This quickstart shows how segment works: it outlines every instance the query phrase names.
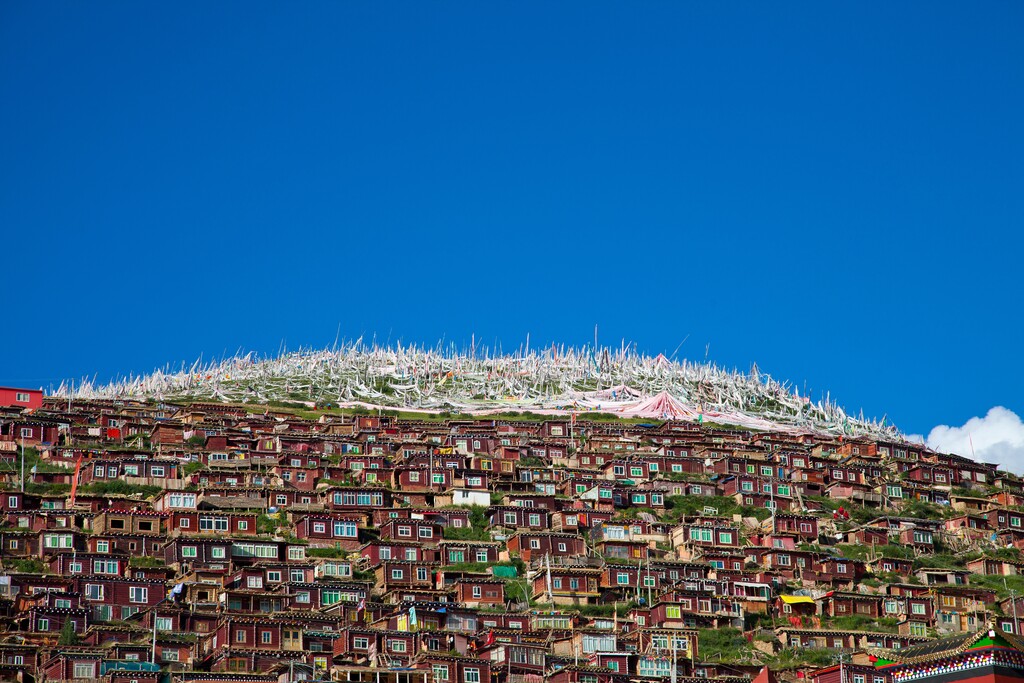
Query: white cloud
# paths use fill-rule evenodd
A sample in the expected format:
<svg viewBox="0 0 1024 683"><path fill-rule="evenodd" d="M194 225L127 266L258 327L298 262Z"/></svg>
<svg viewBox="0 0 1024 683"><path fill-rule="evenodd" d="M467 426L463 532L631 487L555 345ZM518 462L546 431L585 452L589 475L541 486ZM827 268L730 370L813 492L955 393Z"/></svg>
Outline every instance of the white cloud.
<svg viewBox="0 0 1024 683"><path fill-rule="evenodd" d="M990 409L984 417L973 417L960 427L941 425L931 429L926 442L928 447L939 452L954 453L980 461L1000 464L1004 469L1017 473L1024 472L1024 423L1018 415L1004 407L997 406Z"/></svg>

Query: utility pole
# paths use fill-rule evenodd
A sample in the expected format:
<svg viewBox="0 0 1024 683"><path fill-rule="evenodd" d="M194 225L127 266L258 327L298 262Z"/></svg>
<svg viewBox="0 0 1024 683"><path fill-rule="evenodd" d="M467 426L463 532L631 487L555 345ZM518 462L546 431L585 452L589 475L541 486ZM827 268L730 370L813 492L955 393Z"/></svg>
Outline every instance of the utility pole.
<svg viewBox="0 0 1024 683"><path fill-rule="evenodd" d="M677 683L677 657L676 648L677 644L676 635L674 632L670 636L672 640L672 646L671 650L672 654L672 667L670 673L670 683Z"/></svg>
<svg viewBox="0 0 1024 683"><path fill-rule="evenodd" d="M24 434L22 431L21 438L21 468L20 491L24 494L25 486L25 451Z"/></svg>
<svg viewBox="0 0 1024 683"><path fill-rule="evenodd" d="M1017 610L1015 595L1015 590L1009 589L1010 596L1013 613L1014 623L1014 635L1020 635L1019 628ZM1004 589L1007 588L1007 585L1005 577L1003 579L1004 585Z"/></svg>
<svg viewBox="0 0 1024 683"><path fill-rule="evenodd" d="M152 613L153 622L151 648L151 663L155 665L155 659L157 639L157 626L158 614L154 605Z"/></svg>

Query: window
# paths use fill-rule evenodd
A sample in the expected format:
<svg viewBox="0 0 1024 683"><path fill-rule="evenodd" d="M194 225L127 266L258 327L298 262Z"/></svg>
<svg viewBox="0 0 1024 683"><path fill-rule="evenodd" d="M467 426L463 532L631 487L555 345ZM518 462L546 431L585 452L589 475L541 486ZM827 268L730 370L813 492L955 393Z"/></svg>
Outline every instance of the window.
<svg viewBox="0 0 1024 683"><path fill-rule="evenodd" d="M718 542L721 544L731 544L733 536L731 532L718 532Z"/></svg>
<svg viewBox="0 0 1024 683"><path fill-rule="evenodd" d="M86 584L85 589L85 597L89 600L104 600L104 586L101 584Z"/></svg>
<svg viewBox="0 0 1024 683"><path fill-rule="evenodd" d="M404 578L404 570L400 568L395 568L391 570L391 578L394 580L400 580Z"/></svg>
<svg viewBox="0 0 1024 683"><path fill-rule="evenodd" d="M666 619L677 619L681 618L681 607L677 605L670 605L666 607Z"/></svg>
<svg viewBox="0 0 1024 683"><path fill-rule="evenodd" d="M109 541L97 541L96 546L96 552L101 553L109 553Z"/></svg>
<svg viewBox="0 0 1024 683"><path fill-rule="evenodd" d="M540 540L538 539L530 539L530 548L533 549L539 549L540 547Z"/></svg>
<svg viewBox="0 0 1024 683"><path fill-rule="evenodd" d="M169 617L156 617L156 629L159 631L164 631L169 632L173 630L173 619Z"/></svg>
<svg viewBox="0 0 1024 683"><path fill-rule="evenodd" d="M169 662L175 662L179 661L179 654L177 650L169 649L164 649L161 653L161 660Z"/></svg>
<svg viewBox="0 0 1024 683"><path fill-rule="evenodd" d="M161 478L165 476L165 468L162 466L153 466L150 470L150 476L156 478L158 477Z"/></svg>
<svg viewBox="0 0 1024 683"><path fill-rule="evenodd" d="M911 606L911 610L912 614L917 615L924 615L926 612L924 603L913 603Z"/></svg>
<svg viewBox="0 0 1024 683"><path fill-rule="evenodd" d="M393 652L406 652L407 648L407 644L405 640L397 639L387 639L387 649Z"/></svg>
<svg viewBox="0 0 1024 683"><path fill-rule="evenodd" d="M846 573L847 571L847 565L845 564L836 564L836 571L839 573Z"/></svg>
<svg viewBox="0 0 1024 683"><path fill-rule="evenodd" d="M480 670L476 668L467 667L464 671L464 683L480 683Z"/></svg>
<svg viewBox="0 0 1024 683"><path fill-rule="evenodd" d="M433 538L433 529L429 527L419 527L418 534L419 538Z"/></svg>
<svg viewBox="0 0 1024 683"><path fill-rule="evenodd" d="M246 632L242 630L237 630L236 635L235 642L240 643L246 643Z"/></svg>
<svg viewBox="0 0 1024 683"><path fill-rule="evenodd" d="M73 671L74 678L91 679L95 677L95 662L90 662L84 663L75 661Z"/></svg>
<svg viewBox="0 0 1024 683"><path fill-rule="evenodd" d="M129 588L129 601L135 603L144 603L148 602L148 588L144 587L137 587L133 586Z"/></svg>
<svg viewBox="0 0 1024 683"><path fill-rule="evenodd" d="M616 579L618 585L629 585L629 574L626 572L618 572Z"/></svg>
<svg viewBox="0 0 1024 683"><path fill-rule="evenodd" d="M20 429L20 436L23 438L32 438L33 434L32 428L24 428L24 427Z"/></svg>
<svg viewBox="0 0 1024 683"><path fill-rule="evenodd" d="M367 650L369 647L369 641L368 637L353 637L353 648L360 650Z"/></svg>
<svg viewBox="0 0 1024 683"><path fill-rule="evenodd" d="M433 664L432 668L433 678L436 681L449 681L448 665Z"/></svg>
<svg viewBox="0 0 1024 683"><path fill-rule="evenodd" d="M113 560L108 561L106 560L93 560L93 574L100 574L117 575L119 572L119 566L117 561Z"/></svg>
<svg viewBox="0 0 1024 683"><path fill-rule="evenodd" d="M182 546L181 551L181 556L184 558L197 558L197 546Z"/></svg>
<svg viewBox="0 0 1024 683"><path fill-rule="evenodd" d="M296 603L304 604L308 604L310 601L310 593L307 591L304 591L296 593Z"/></svg>
<svg viewBox="0 0 1024 683"><path fill-rule="evenodd" d="M711 528L691 528L689 531L689 536L691 540L706 542L711 542L713 538Z"/></svg>

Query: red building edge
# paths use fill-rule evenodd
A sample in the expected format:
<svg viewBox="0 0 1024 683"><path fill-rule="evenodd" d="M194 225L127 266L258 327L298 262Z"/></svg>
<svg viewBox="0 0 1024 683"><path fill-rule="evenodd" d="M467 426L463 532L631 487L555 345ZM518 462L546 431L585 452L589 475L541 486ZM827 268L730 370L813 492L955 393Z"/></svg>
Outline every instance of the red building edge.
<svg viewBox="0 0 1024 683"><path fill-rule="evenodd" d="M34 410L42 407L43 403L43 394L42 390L10 387L0 387L0 407L17 407Z"/></svg>
<svg viewBox="0 0 1024 683"><path fill-rule="evenodd" d="M1018 683L1024 679L1024 637L999 630L991 624L976 632L925 642L898 650L870 650L877 670L887 673L894 683Z"/></svg>

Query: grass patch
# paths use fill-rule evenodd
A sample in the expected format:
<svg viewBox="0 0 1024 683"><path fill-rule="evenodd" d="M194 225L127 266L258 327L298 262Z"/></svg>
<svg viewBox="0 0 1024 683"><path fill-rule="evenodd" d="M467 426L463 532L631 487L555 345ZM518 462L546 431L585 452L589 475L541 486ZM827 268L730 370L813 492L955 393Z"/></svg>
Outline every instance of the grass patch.
<svg viewBox="0 0 1024 683"><path fill-rule="evenodd" d="M727 627L716 629L700 629L698 633L698 654L701 661L743 662L750 661L756 658L757 652L746 639L740 629Z"/></svg>

